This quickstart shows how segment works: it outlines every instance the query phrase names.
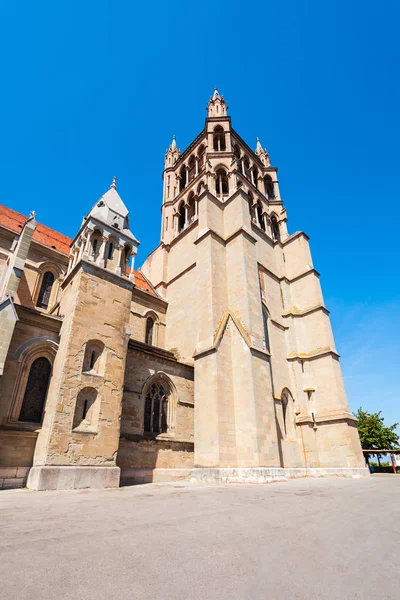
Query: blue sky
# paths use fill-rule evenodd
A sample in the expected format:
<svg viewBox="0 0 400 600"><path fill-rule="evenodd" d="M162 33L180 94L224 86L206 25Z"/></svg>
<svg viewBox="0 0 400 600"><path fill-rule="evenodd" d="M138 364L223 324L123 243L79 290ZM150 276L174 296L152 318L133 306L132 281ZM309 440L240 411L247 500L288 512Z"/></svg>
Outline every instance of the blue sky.
<svg viewBox="0 0 400 600"><path fill-rule="evenodd" d="M310 236L315 267L319 270L326 304L330 311L351 408L382 409L387 421L400 421L399 360L400 317L399 298L399 112L400 4L395 0L378 3L367 0L253 2L222 1L137 3L126 0L45 1L0 3L2 73L0 166L1 174L1 202L25 214L34 208L40 221L73 237L84 215L117 175L119 192L130 210L133 233L140 239L139 265L159 241L163 155L174 133L182 150L203 128L207 101L215 84L225 96L234 127L253 148L258 135L279 168L280 188L288 212L290 232L302 229Z"/></svg>

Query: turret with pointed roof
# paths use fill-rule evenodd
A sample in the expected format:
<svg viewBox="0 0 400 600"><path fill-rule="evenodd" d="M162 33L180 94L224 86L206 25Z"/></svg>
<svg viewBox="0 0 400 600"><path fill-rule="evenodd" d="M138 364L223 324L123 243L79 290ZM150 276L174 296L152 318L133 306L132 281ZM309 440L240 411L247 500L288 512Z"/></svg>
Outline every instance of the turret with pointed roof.
<svg viewBox="0 0 400 600"><path fill-rule="evenodd" d="M117 191L116 182L116 177L114 177L108 191L97 201L83 221L80 230L71 245L69 272L76 266L80 259L84 259L95 263L99 266L113 271L119 275L126 275L128 263L132 257L131 276L133 278L133 260L136 254L139 243L129 228L129 212Z"/></svg>

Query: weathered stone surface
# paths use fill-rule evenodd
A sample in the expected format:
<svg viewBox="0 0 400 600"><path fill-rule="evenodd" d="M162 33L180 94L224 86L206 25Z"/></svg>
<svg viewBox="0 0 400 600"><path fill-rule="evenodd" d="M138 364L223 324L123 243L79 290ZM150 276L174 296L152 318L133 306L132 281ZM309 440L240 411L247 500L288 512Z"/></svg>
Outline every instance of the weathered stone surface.
<svg viewBox="0 0 400 600"><path fill-rule="evenodd" d="M313 266L307 235L300 231L289 236L275 168L259 143L254 154L232 128L223 99L217 93L210 103L205 128L183 155L173 143L165 156L161 243L146 260L140 272L127 269L129 258L134 258L138 242L130 230L128 210L116 190L116 181L88 213L73 241L46 228L37 242L23 216L3 208L4 226L0 223L0 275L15 303L0 288L0 303L4 308L0 328L0 369L5 368L0 380L0 466L30 468L29 481L33 489L69 489L116 485L119 466L126 481L171 480L190 477L204 481L266 481L306 476L364 476L366 472L355 422L348 405L334 340L317 273ZM43 356L53 367L42 421L21 423L22 407L32 361ZM55 279L45 304L38 301L46 272Z"/></svg>

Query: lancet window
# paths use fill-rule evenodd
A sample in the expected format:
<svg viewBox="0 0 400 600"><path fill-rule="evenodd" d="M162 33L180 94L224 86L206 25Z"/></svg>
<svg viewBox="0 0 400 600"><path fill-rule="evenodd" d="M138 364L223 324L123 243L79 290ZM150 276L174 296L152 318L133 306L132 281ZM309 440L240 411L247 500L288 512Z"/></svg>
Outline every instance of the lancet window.
<svg viewBox="0 0 400 600"><path fill-rule="evenodd" d="M45 357L41 356L34 360L30 368L29 374L22 402L22 404L18 420L22 422L41 423L49 384L52 369L50 361Z"/></svg>
<svg viewBox="0 0 400 600"><path fill-rule="evenodd" d="M272 178L268 175L267 174L264 178L264 186L265 196L269 199L275 199L274 182L273 184Z"/></svg>
<svg viewBox="0 0 400 600"><path fill-rule="evenodd" d="M145 344L152 345L153 343L153 336L154 324L154 320L153 318L149 316L146 320L145 342Z"/></svg>
<svg viewBox="0 0 400 600"><path fill-rule="evenodd" d="M216 171L216 193L219 195L227 195L229 192L229 186L227 174L225 170L221 168Z"/></svg>
<svg viewBox="0 0 400 600"><path fill-rule="evenodd" d="M166 433L168 430L168 410L169 392L162 382L158 382L156 381L151 384L145 396L144 423L144 433Z"/></svg>
<svg viewBox="0 0 400 600"><path fill-rule="evenodd" d="M54 280L54 274L50 271L46 271L43 276L40 289L38 295L37 306L41 308L47 309L49 304L51 292L53 286Z"/></svg>
<svg viewBox="0 0 400 600"><path fill-rule="evenodd" d="M223 127L219 125L218 125L214 128L213 139L213 147L214 151L225 151L226 149L225 134Z"/></svg>
<svg viewBox="0 0 400 600"><path fill-rule="evenodd" d="M272 234L273 239L277 241L280 241L281 237L280 236L280 230L278 221L275 215L274 214L271 218L271 222Z"/></svg>

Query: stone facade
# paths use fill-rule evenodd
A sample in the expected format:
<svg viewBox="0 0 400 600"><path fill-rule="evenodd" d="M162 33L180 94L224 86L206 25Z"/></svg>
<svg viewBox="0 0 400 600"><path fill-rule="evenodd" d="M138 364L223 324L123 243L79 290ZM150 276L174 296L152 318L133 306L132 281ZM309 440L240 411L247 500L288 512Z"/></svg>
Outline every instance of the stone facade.
<svg viewBox="0 0 400 600"><path fill-rule="evenodd" d="M165 156L161 241L138 272L132 267L139 243L130 230L129 213L117 192L115 178L110 188L90 210L73 241L37 222L33 213L29 219L0 206L0 481L4 487L27 485L34 489L68 489L86 487L112 487L124 483L189 479L200 481L265 481L303 476L367 476L354 417L349 410L336 349L316 270L313 266L307 234L287 231L287 215L280 195L277 171L258 139L254 153L233 129L224 98L216 90L208 104L205 128L182 154L174 139Z"/></svg>

